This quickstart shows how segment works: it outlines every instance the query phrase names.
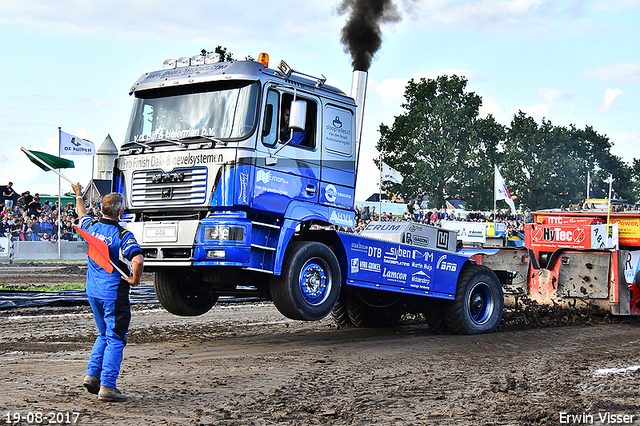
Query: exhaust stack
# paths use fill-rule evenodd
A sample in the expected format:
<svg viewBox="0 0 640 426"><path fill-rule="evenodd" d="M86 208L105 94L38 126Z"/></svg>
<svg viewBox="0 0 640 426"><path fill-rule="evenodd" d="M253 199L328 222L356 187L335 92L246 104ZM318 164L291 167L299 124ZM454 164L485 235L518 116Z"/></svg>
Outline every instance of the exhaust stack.
<svg viewBox="0 0 640 426"><path fill-rule="evenodd" d="M353 72L351 95L356 104L355 129L356 153L355 177L355 181L357 181L359 161L360 150L362 134L364 111L365 102L368 79L368 73L365 71L355 69Z"/></svg>

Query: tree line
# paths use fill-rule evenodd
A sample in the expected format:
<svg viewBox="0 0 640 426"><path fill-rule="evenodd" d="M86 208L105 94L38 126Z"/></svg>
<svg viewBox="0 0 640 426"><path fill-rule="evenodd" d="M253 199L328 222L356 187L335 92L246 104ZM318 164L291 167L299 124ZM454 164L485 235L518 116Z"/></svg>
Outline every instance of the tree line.
<svg viewBox="0 0 640 426"><path fill-rule="evenodd" d="M493 209L494 164L498 166L517 207L524 210L554 208L583 202L586 194L587 176L590 172L594 198L608 197L609 175L613 175L615 196L635 202L640 191L640 160L635 159L631 165L611 153L612 144L608 137L599 133L590 125L581 129L573 125L566 127L556 126L544 118L540 124L521 111L515 114L509 126L500 125L491 114L484 118L478 117L482 99L477 93L466 91L467 79L456 75L444 76L433 79L411 79L406 87L402 107L405 111L395 118L391 126L380 124L380 138L376 146L381 160L403 174L403 184L383 183L383 189L400 195L407 201L425 194L429 196L429 207L443 208L447 199L457 198L467 201L467 210L489 210Z"/></svg>

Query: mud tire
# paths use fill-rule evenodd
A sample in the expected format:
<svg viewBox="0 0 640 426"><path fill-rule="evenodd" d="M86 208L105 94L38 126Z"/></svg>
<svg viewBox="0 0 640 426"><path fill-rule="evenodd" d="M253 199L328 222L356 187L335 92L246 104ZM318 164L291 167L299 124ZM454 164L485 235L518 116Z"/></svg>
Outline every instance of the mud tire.
<svg viewBox="0 0 640 426"><path fill-rule="evenodd" d="M494 272L485 266L473 264L466 264L459 276L455 298L445 309L445 318L449 331L454 334L480 334L494 332L501 321L504 307L504 300L501 283Z"/></svg>
<svg viewBox="0 0 640 426"><path fill-rule="evenodd" d="M340 267L336 257L329 247L319 242L305 241L295 241L290 244L284 257L282 273L280 276L273 276L270 282L270 291L272 299L277 309L288 318L296 320L316 321L326 317L332 311L339 297L341 281Z"/></svg>
<svg viewBox="0 0 640 426"><path fill-rule="evenodd" d="M155 273L154 286L155 292L158 299L162 306L169 312L175 315L182 316L198 316L207 312L214 306L217 301L218 297L214 292L204 286L200 280L198 280L196 275L185 273L185 271L174 271L159 271Z"/></svg>
<svg viewBox="0 0 640 426"><path fill-rule="evenodd" d="M356 326L373 328L380 327L392 327L398 324L402 315L401 302L402 296L391 293L387 293L379 291L366 289L356 289L345 298L346 309L351 323Z"/></svg>
<svg viewBox="0 0 640 426"><path fill-rule="evenodd" d="M348 315L346 307L346 303L341 296L331 312L331 316L338 327L347 327L353 325Z"/></svg>
<svg viewBox="0 0 640 426"><path fill-rule="evenodd" d="M428 325L434 334L447 334L449 332L445 316L445 311L446 305L451 302L445 300L430 298L426 303L426 305L423 310L423 314Z"/></svg>

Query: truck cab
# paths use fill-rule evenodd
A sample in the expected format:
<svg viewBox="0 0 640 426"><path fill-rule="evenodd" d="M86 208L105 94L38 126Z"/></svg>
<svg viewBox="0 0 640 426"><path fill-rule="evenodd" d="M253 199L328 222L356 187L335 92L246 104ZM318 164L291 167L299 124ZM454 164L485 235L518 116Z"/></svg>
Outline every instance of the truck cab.
<svg viewBox="0 0 640 426"><path fill-rule="evenodd" d="M206 300L202 308L191 310L189 297L173 309L176 313L200 313L221 294L235 294L249 291L261 295L268 293L269 276L281 274L284 253L294 233L315 225L353 227L357 153L356 127L357 111L354 99L319 78L296 72L283 62L277 70L257 61L219 62L217 55L198 55L192 58L165 61L163 70L143 74L130 90L134 103L126 137L114 168L114 190L124 194L126 205L126 225L136 236L143 250L147 270L156 272L157 281L168 283L163 287L177 287L170 297L180 299L179 293L192 293L190 298Z"/></svg>

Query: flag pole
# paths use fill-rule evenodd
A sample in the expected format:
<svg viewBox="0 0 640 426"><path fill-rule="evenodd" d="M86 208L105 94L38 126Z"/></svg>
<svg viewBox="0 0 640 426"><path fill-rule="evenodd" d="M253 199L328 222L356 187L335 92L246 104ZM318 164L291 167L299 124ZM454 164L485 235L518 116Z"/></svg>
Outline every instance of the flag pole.
<svg viewBox="0 0 640 426"><path fill-rule="evenodd" d="M588 171L587 182L586 192L586 196L585 199L589 199L589 195L590 177L590 171Z"/></svg>
<svg viewBox="0 0 640 426"><path fill-rule="evenodd" d="M610 218L611 202L612 185L613 179L612 174L610 174L609 179L609 184L608 203L607 222L607 229L609 229Z"/></svg>
<svg viewBox="0 0 640 426"><path fill-rule="evenodd" d="M494 164L494 189L493 206L493 210L495 213L496 209L496 188L497 170L497 165Z"/></svg>
<svg viewBox="0 0 640 426"><path fill-rule="evenodd" d="M380 216L382 209L381 210L382 192L381 184L382 180L382 171L383 167L382 160L380 157L380 164L379 191L379 210L378 214L380 218Z"/></svg>
<svg viewBox="0 0 640 426"><path fill-rule="evenodd" d="M61 257L61 228L60 224L61 218L61 211L60 207L61 201L61 176L59 173L58 178L58 197L57 220L57 231L58 259L62 258ZM62 127L58 126L59 136L59 141L58 145L59 151L59 158L61 155L61 128Z"/></svg>

